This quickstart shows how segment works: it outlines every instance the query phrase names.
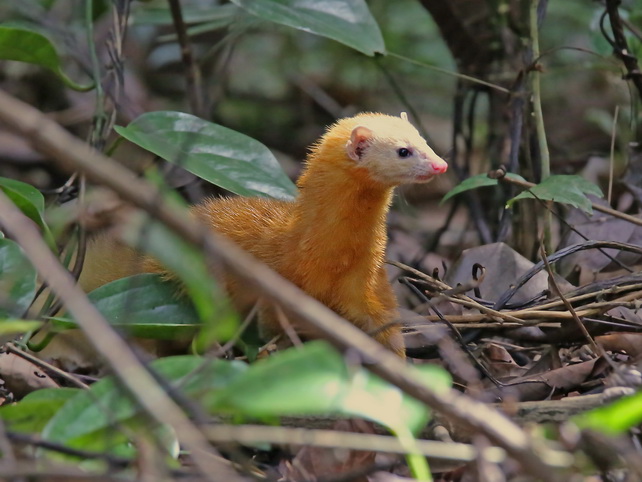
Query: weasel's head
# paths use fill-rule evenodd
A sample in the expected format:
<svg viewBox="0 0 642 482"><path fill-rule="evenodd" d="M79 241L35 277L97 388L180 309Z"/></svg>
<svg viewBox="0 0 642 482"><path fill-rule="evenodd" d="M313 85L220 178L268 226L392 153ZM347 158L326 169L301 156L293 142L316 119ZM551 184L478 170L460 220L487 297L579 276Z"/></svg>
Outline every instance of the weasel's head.
<svg viewBox="0 0 642 482"><path fill-rule="evenodd" d="M390 186L409 183L426 183L447 170L447 163L432 150L407 118L404 112L400 117L377 114L362 114L347 120L347 127L351 127L349 138L345 144L345 151L349 160L358 168L363 168L374 181Z"/></svg>

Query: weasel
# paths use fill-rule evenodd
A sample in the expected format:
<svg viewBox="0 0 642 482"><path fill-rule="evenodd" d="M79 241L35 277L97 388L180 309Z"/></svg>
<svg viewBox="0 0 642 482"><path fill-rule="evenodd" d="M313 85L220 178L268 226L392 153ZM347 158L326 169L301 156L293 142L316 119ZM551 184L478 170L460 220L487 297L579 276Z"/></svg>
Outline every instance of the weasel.
<svg viewBox="0 0 642 482"><path fill-rule="evenodd" d="M386 218L391 202L393 190L397 185L409 183L425 183L447 170L447 163L437 156L403 114L399 117L373 113L366 113L343 119L332 125L312 148L306 160L305 168L297 183L301 194L292 202L260 198L237 197L210 199L192 207L191 213L208 226L231 239L286 278L373 337L383 345L402 357L406 355L400 327L394 324L397 302L383 266L387 241ZM241 311L245 311L258 301L230 276L224 282L232 300ZM263 335L268 336L282 331L275 307L260 304L259 325ZM164 272L163 268L153 259L145 261L145 272Z"/></svg>

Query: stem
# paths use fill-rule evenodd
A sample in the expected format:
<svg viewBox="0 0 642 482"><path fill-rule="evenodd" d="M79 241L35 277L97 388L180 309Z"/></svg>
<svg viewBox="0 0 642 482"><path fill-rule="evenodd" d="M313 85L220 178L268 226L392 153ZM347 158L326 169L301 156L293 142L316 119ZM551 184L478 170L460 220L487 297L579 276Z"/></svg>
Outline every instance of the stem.
<svg viewBox="0 0 642 482"><path fill-rule="evenodd" d="M614 155L616 135L617 124L619 111L619 105L616 105L612 127L611 137L610 156L609 182L608 189L607 201L610 207L612 199L612 194L614 171Z"/></svg>
<svg viewBox="0 0 642 482"><path fill-rule="evenodd" d="M85 18L88 50L91 62L92 74L96 92L96 97L95 112L93 117L92 128L90 135L90 144L98 150L102 150L104 141L103 130L104 130L106 115L104 108L105 96L101 81L101 71L94 39L93 16L93 1L87 0L86 3Z"/></svg>
<svg viewBox="0 0 642 482"><path fill-rule="evenodd" d="M207 117L207 111L204 100L200 69L196 63L193 56L191 46L183 16L180 4L180 0L169 0L169 4L177 36L181 49L182 60L186 70L186 78L188 97L189 95L190 108L193 114L204 119Z"/></svg>
<svg viewBox="0 0 642 482"><path fill-rule="evenodd" d="M541 103L540 80L540 72L538 68L537 62L540 57L538 27L538 11L540 0L531 0L529 17L533 64L531 74L531 81L533 110L536 132L540 154L540 159L541 181L546 180L550 175L550 158L546 136ZM551 230L552 218L551 213L547 210L544 214L543 222L544 238L544 245L547 252L551 252L552 238Z"/></svg>

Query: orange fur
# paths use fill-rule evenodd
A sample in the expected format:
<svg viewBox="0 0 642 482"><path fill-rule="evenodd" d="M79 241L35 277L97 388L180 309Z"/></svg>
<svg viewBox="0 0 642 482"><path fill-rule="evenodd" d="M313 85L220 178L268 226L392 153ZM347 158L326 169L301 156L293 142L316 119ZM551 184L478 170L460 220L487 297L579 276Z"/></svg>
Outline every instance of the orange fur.
<svg viewBox="0 0 642 482"><path fill-rule="evenodd" d="M238 197L208 200L192 208L192 213L206 224L234 241L305 291L366 332L371 333L382 344L402 357L405 353L400 328L392 323L396 315L396 300L383 267L387 240L385 223L395 186L402 183L425 182L446 170L446 164L430 149L407 119L379 114L362 114L355 117L343 119L330 128L313 148L307 159L306 167L297 184L300 190L298 198L291 202L254 198ZM225 281L232 298L240 309L245 311L258 300L229 276ZM281 331L276 313L268 306L262 306L259 323L263 334L270 335ZM401 159L397 153L401 147L413 150L409 159ZM154 261L147 261L147 271L162 270Z"/></svg>

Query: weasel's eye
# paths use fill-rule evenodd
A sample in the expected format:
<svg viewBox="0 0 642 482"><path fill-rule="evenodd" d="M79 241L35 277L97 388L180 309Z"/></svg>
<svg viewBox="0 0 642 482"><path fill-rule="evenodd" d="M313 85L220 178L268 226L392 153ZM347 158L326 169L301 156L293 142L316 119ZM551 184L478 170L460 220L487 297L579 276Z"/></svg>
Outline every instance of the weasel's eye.
<svg viewBox="0 0 642 482"><path fill-rule="evenodd" d="M402 158L406 158L412 155L412 151L410 149L404 148L399 148L397 151L399 157Z"/></svg>

